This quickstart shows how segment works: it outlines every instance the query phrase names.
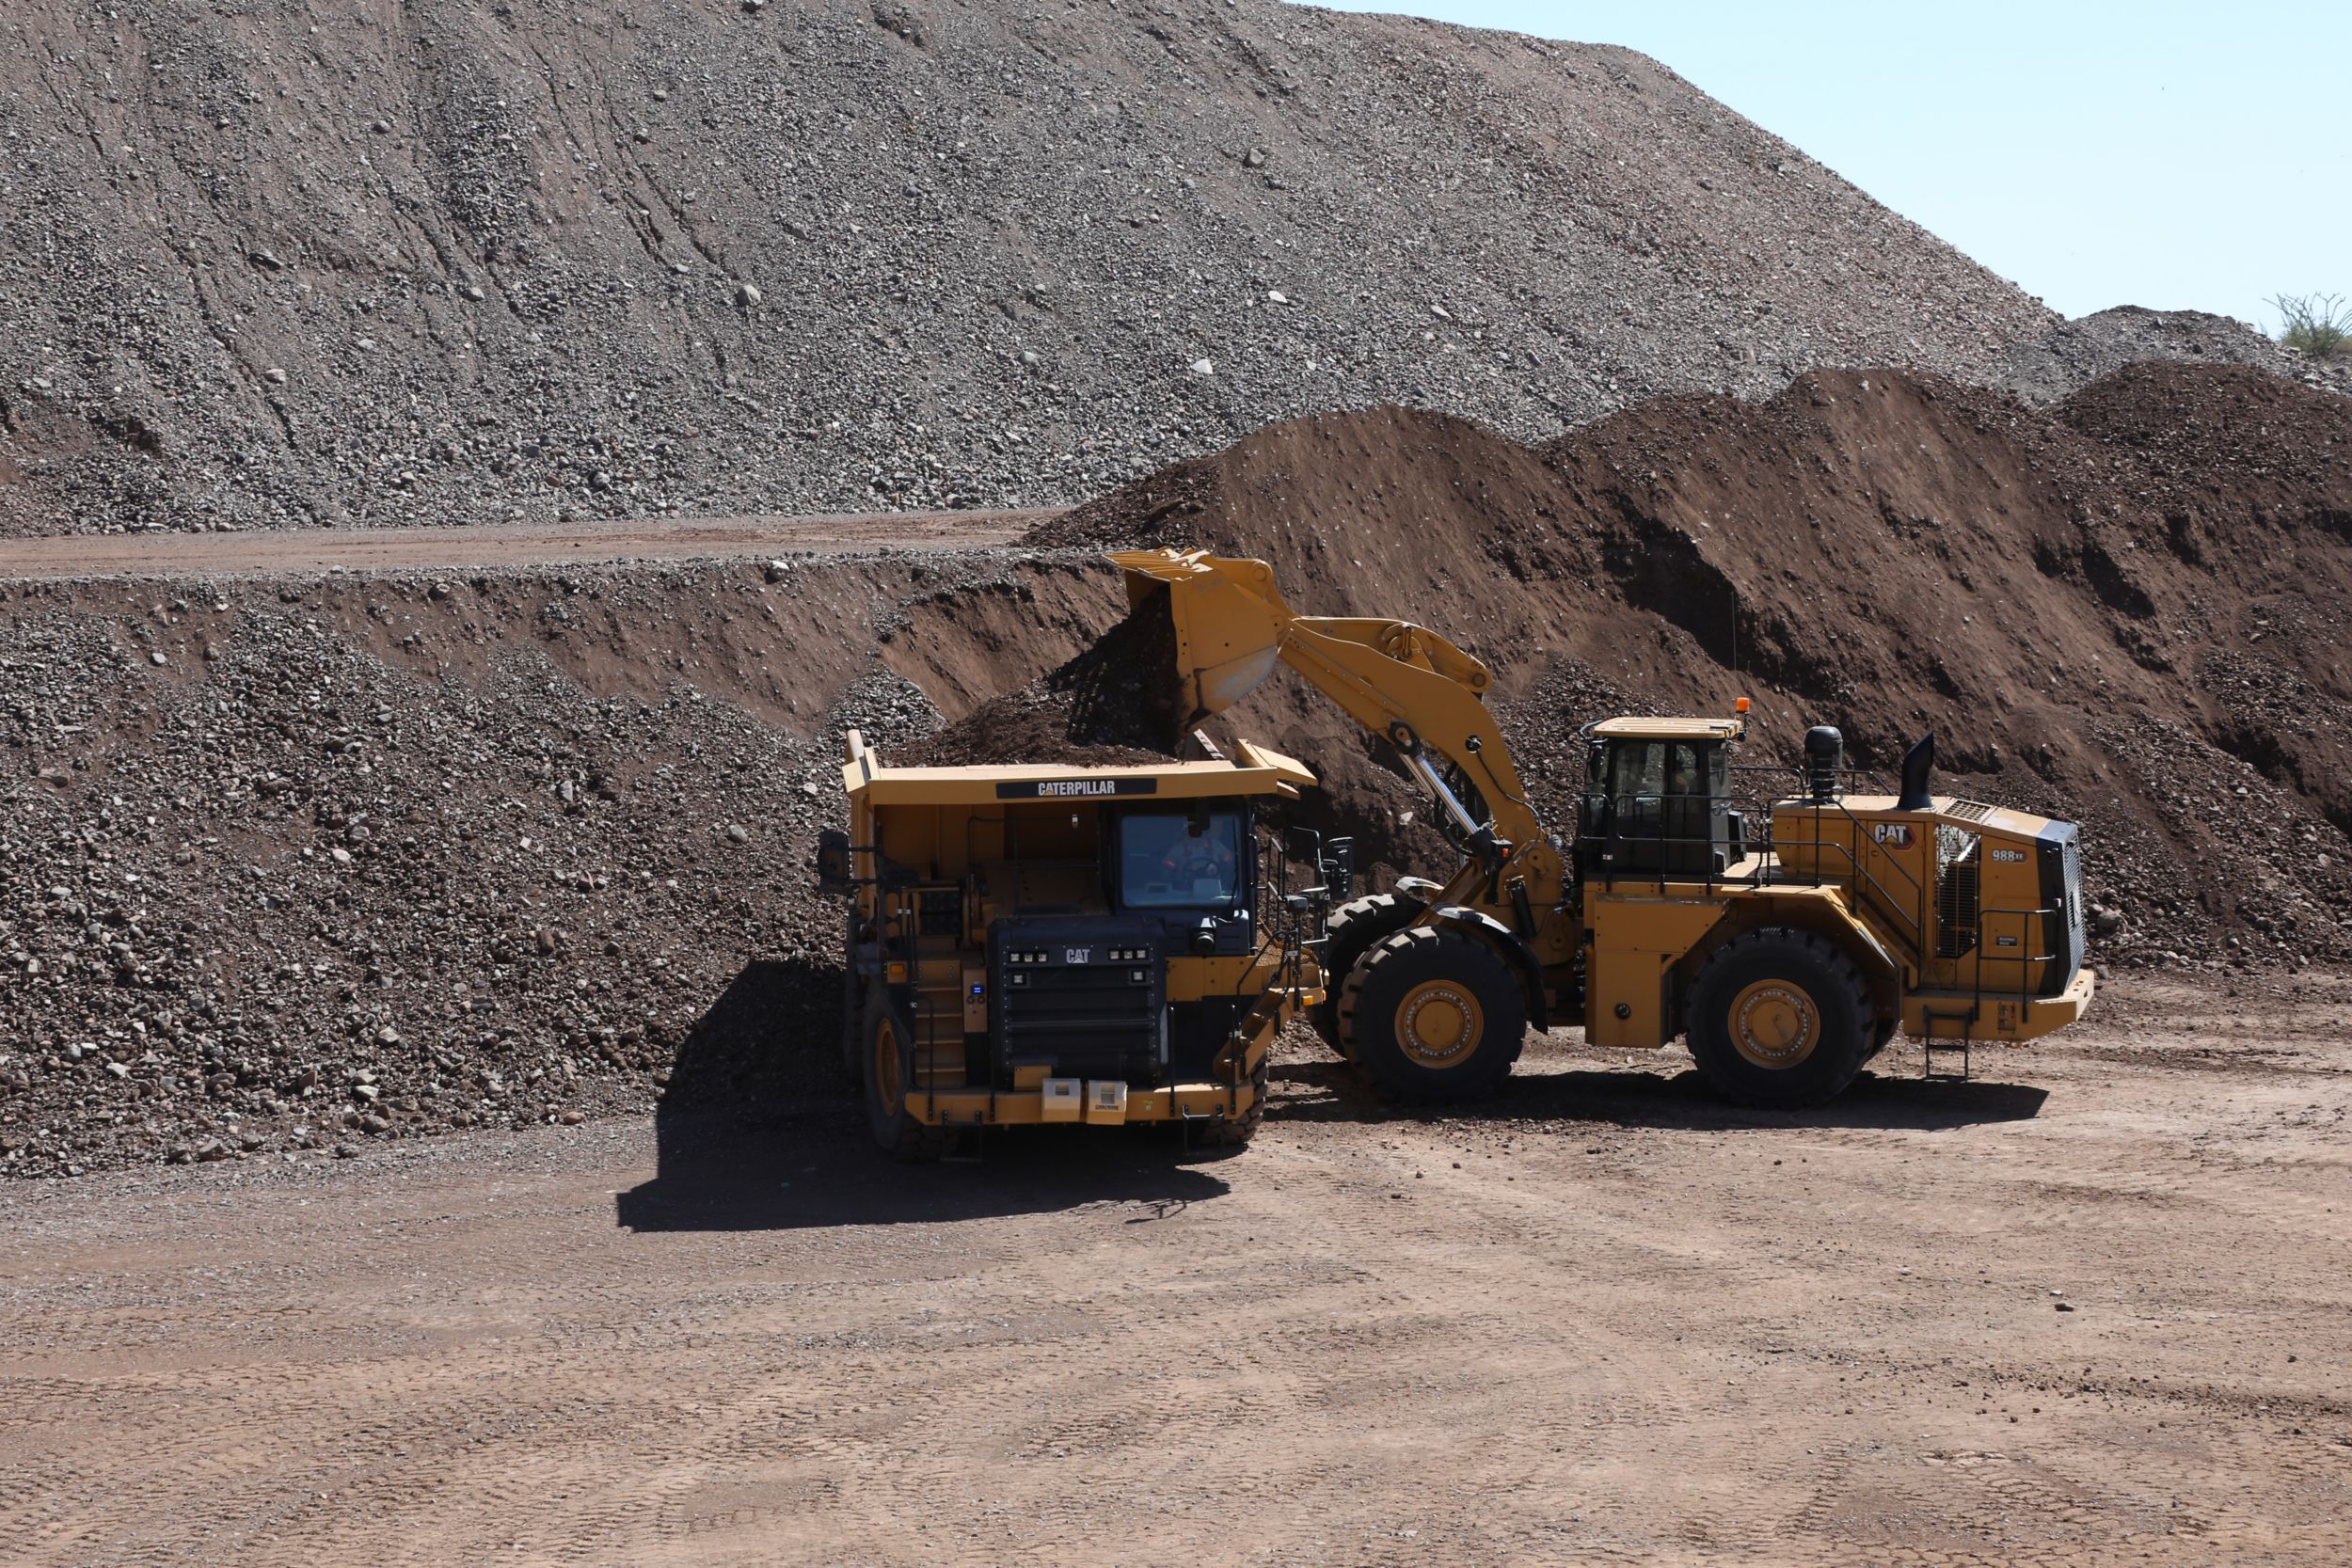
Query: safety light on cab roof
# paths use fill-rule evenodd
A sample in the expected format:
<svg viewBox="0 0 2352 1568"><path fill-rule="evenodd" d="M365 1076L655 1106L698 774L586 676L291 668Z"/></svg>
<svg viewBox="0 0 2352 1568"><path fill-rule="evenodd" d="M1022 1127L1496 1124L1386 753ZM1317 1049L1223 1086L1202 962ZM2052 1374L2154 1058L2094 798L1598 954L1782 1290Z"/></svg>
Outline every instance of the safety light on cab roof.
<svg viewBox="0 0 2352 1568"><path fill-rule="evenodd" d="M1746 695L1735 698L1734 706L1735 713L1743 715L1749 712L1751 708L1751 701Z"/></svg>

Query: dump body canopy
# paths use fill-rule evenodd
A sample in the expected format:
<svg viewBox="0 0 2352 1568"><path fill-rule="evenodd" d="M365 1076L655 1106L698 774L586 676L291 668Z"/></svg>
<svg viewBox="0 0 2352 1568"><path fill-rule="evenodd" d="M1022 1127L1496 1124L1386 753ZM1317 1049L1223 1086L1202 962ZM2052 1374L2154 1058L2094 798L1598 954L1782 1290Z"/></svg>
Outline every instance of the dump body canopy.
<svg viewBox="0 0 2352 1568"><path fill-rule="evenodd" d="M889 768L853 730L843 768L844 787L852 798L868 805L993 805L1009 800L1231 798L1244 796L1296 797L1300 788L1316 783L1314 773L1297 761L1246 740L1238 743L1239 759L1102 767L1041 764Z"/></svg>

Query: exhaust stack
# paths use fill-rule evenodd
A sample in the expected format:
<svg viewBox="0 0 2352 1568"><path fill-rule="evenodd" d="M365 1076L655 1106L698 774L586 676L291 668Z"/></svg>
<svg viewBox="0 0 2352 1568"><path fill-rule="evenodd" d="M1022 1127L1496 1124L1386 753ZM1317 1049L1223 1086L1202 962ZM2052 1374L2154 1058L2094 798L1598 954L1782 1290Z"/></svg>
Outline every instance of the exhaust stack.
<svg viewBox="0 0 2352 1568"><path fill-rule="evenodd" d="M1924 736L1906 752L1901 767L1901 789L1895 809L1900 811L1924 811L1932 809L1933 803L1929 789L1929 783L1934 758L1934 738L1931 732Z"/></svg>

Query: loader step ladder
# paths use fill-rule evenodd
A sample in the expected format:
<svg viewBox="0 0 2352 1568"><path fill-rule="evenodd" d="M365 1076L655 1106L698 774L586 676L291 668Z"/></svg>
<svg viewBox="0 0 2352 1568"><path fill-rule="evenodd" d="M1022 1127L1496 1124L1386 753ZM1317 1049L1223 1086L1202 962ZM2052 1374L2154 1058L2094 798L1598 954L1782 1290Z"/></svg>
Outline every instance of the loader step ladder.
<svg viewBox="0 0 2352 1568"><path fill-rule="evenodd" d="M1929 1009L1924 1014L1925 1034L1922 1038L1922 1076L1925 1080L1967 1083L1971 1079L1973 1031L1979 1008L1974 1004L1963 1010L1945 1012ZM1938 1035L1936 1026L1941 1022L1959 1024L1957 1035ZM1959 1057L1957 1071L1948 1063L1954 1054ZM1939 1054L1946 1064L1939 1068Z"/></svg>

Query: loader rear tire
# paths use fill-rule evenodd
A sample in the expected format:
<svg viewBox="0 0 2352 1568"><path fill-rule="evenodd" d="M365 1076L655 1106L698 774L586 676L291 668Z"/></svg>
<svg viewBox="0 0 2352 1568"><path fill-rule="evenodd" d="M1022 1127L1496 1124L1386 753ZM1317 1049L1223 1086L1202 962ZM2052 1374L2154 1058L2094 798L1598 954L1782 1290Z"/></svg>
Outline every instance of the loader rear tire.
<svg viewBox="0 0 2352 1568"><path fill-rule="evenodd" d="M1321 956L1326 990L1326 999L1312 1011L1313 1025L1328 1045L1343 1058L1353 1054L1340 1021L1341 994L1350 975L1365 954L1385 937L1404 928L1421 912L1421 906L1391 894L1377 894L1351 900L1331 913L1326 927L1326 941Z"/></svg>
<svg viewBox="0 0 2352 1568"><path fill-rule="evenodd" d="M1393 932L1373 946L1350 974L1342 991L1340 1018L1359 1067L1377 1088L1395 1099L1417 1103L1455 1102L1489 1092L1505 1077L1521 1052L1526 1027L1526 998L1509 963L1488 944L1457 931L1423 927Z"/></svg>
<svg viewBox="0 0 2352 1568"><path fill-rule="evenodd" d="M954 1130L925 1125L908 1113L905 1103L902 1042L910 1036L906 1022L889 1004L886 990L878 986L870 988L863 1017L861 1065L863 1095L871 1131L878 1146L894 1158L910 1164L936 1160L953 1146Z"/></svg>
<svg viewBox="0 0 2352 1568"><path fill-rule="evenodd" d="M1721 1095L1743 1105L1802 1109L1821 1104L1847 1088L1867 1058L1876 1030L1862 975L1849 958L1820 935L1794 929L1770 927L1739 937L1710 956L1692 989L1688 1025L1689 1047L1703 1077Z"/></svg>

